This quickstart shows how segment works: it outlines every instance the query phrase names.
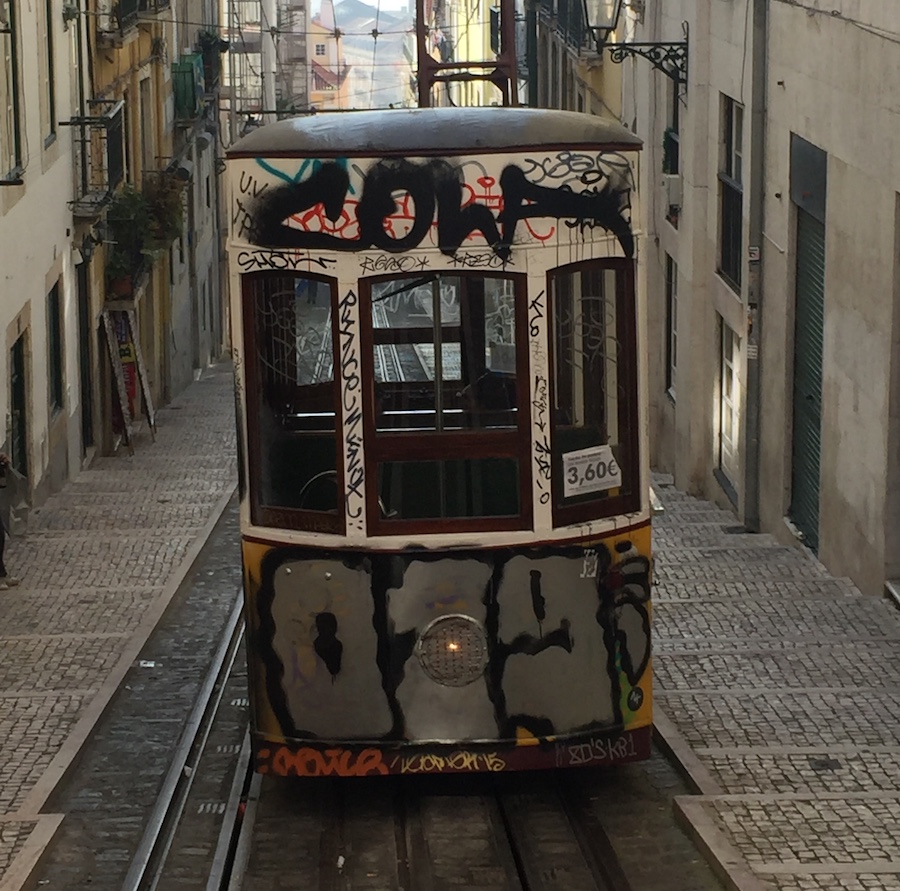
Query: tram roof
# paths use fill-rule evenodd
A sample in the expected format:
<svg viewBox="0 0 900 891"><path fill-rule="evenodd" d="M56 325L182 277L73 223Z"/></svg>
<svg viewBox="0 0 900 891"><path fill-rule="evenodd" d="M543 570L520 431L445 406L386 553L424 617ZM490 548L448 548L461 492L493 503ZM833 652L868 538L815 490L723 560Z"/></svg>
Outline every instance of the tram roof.
<svg viewBox="0 0 900 891"><path fill-rule="evenodd" d="M476 154L545 148L635 150L641 147L642 141L617 121L577 112L537 108L488 106L484 107L425 108L319 113L287 119L263 126L239 140L227 152L228 158L274 156L354 156Z"/></svg>

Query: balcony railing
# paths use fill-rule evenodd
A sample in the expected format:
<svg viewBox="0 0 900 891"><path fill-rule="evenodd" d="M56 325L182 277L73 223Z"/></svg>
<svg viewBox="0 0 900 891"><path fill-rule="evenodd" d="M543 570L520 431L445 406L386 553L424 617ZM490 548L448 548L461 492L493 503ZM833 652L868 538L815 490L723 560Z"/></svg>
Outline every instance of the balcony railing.
<svg viewBox="0 0 900 891"><path fill-rule="evenodd" d="M139 12L142 16L152 16L169 9L171 5L170 0L138 0Z"/></svg>
<svg viewBox="0 0 900 891"><path fill-rule="evenodd" d="M89 100L88 107L94 114L71 118L66 124L73 127L73 148L75 195L72 205L73 216L91 219L98 216L125 175L125 160L123 132L124 100Z"/></svg>
<svg viewBox="0 0 900 891"><path fill-rule="evenodd" d="M588 34L584 20L584 10L582 0L556 0L557 28L567 45L579 50L584 46Z"/></svg>
<svg viewBox="0 0 900 891"><path fill-rule="evenodd" d="M125 40L127 33L135 30L138 20L141 0L107 0L107 6L111 3L110 11L102 12L97 18L98 38L101 45L110 46L121 45Z"/></svg>

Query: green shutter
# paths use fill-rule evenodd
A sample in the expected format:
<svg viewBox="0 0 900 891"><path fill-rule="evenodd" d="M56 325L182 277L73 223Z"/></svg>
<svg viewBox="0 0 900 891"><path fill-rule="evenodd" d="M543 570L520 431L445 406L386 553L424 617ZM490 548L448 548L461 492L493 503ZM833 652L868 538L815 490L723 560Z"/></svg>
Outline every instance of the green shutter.
<svg viewBox="0 0 900 891"><path fill-rule="evenodd" d="M804 535L807 544L814 552L818 550L821 432L823 332L824 328L825 226L804 210L798 208L796 302L794 359L791 520Z"/></svg>

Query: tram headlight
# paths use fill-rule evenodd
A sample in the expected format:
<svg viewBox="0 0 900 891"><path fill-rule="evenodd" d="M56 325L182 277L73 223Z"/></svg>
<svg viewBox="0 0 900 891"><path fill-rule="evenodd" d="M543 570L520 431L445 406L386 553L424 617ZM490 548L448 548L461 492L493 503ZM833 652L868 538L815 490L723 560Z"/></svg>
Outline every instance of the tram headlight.
<svg viewBox="0 0 900 891"><path fill-rule="evenodd" d="M488 650L486 634L481 624L471 617L463 615L446 615L433 620L421 633L416 646L416 654L425 673L434 681L443 685L459 687L472 683L482 677L488 661Z"/></svg>

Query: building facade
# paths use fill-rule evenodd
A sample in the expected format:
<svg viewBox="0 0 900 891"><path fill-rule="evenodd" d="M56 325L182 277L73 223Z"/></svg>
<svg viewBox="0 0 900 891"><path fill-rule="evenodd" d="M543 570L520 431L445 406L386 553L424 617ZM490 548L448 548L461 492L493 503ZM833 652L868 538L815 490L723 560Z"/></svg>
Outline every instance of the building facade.
<svg viewBox="0 0 900 891"><path fill-rule="evenodd" d="M688 82L674 101L670 82L648 65L634 67L638 131L648 148L641 185L648 226L643 259L651 311L653 464L674 474L677 485L730 506L746 526L809 548L834 574L850 576L864 592L877 594L900 573L900 350L900 106L900 24L894 4L833 0L826 9L780 0L671 0L646 4L635 31L636 40L689 42Z"/></svg>
<svg viewBox="0 0 900 891"><path fill-rule="evenodd" d="M166 403L191 381L196 371L221 353L227 337L218 274L222 254L216 172L216 75L225 46L218 36L216 7L208 0L183 0L176 11L167 0L130 0L110 9L99 2L27 4L10 0L0 24L0 93L6 113L0 117L0 243L3 257L0 323L6 335L0 407L5 424L2 446L28 480L32 503L38 504L98 454L130 446L138 423L153 423L155 408Z"/></svg>
<svg viewBox="0 0 900 891"><path fill-rule="evenodd" d="M895 99L900 81L900 24L894 3L833 0L827 8L784 0L632 0L624 3L612 43L645 43L656 49L616 58L587 34L583 5L566 0L543 0L537 7L531 80L538 104L615 115L645 140L638 197L646 232L641 242L641 280L649 305L652 466L673 474L677 486L727 506L745 527L774 534L785 544L808 547L834 574L850 576L865 592L876 594L900 574L900 195L900 110Z"/></svg>
<svg viewBox="0 0 900 891"><path fill-rule="evenodd" d="M80 310L76 258L72 249L72 214L66 201L72 196L72 144L69 130L60 124L72 115L79 90L75 72L74 30L63 16L62 3L51 2L32 4L11 0L0 6L0 274L0 329L3 333L3 354L0 360L0 416L3 420L0 449L10 455L13 465L27 477L38 498L58 487L72 470L79 467L83 453L80 411L80 357L77 336Z"/></svg>

